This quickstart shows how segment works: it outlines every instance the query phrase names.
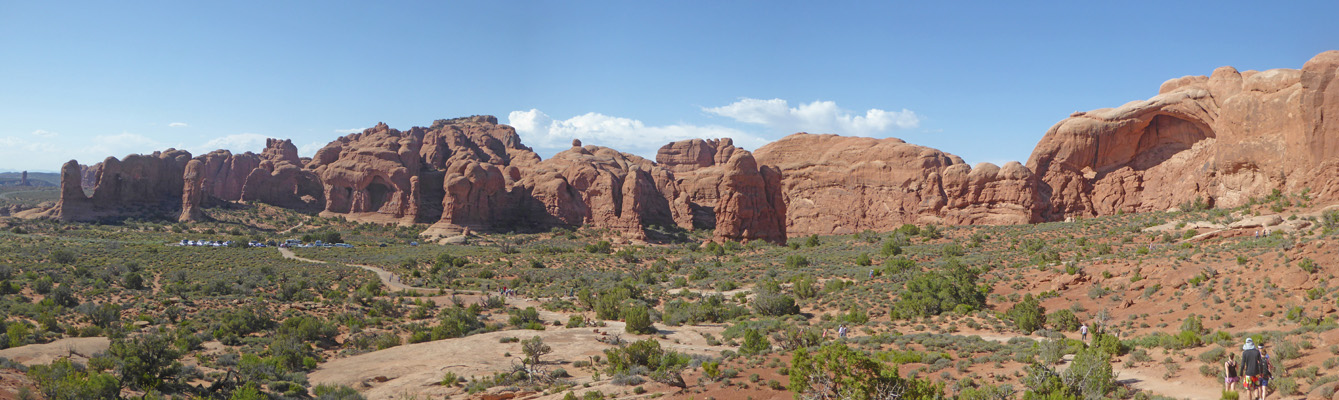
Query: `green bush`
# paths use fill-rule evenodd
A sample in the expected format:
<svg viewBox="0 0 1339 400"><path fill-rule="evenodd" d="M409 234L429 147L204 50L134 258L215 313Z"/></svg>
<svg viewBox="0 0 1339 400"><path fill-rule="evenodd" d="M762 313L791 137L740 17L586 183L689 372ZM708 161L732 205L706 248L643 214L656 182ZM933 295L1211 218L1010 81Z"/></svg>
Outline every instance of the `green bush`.
<svg viewBox="0 0 1339 400"><path fill-rule="evenodd" d="M136 337L113 340L107 352L114 360L118 377L122 383L136 389L142 390L155 389L167 381L173 380L183 367L177 360L181 354L172 344L172 340L168 335L158 334L149 334Z"/></svg>
<svg viewBox="0 0 1339 400"><path fill-rule="evenodd" d="M1090 347L1101 351L1112 356L1120 356L1125 354L1128 350L1127 346L1125 345L1113 335L1101 333L1094 333L1092 343Z"/></svg>
<svg viewBox="0 0 1339 400"><path fill-rule="evenodd" d="M608 254L612 252L612 244L608 241L600 241L596 243L585 246L585 251L589 253Z"/></svg>
<svg viewBox="0 0 1339 400"><path fill-rule="evenodd" d="M1045 324L1046 320L1045 310L1040 304L1039 300L1035 298L1030 293L1025 295L1024 299L1018 303L1014 304L1009 310L1004 313L1004 318L1013 321L1015 326L1025 333L1031 333L1041 328Z"/></svg>
<svg viewBox="0 0 1339 400"><path fill-rule="evenodd" d="M663 350L656 339L645 339L625 346L604 351L608 364L607 373L612 376L621 373L625 374L633 371L635 367L641 367L648 371L648 377L655 381L678 387L685 387L680 372L688 365L690 358L676 352Z"/></svg>
<svg viewBox="0 0 1339 400"><path fill-rule="evenodd" d="M84 369L80 366L76 366L68 358L62 358L49 365L35 365L28 369L27 374L38 387L48 400L108 400L119 399L120 387L120 382L112 375Z"/></svg>
<svg viewBox="0 0 1339 400"><path fill-rule="evenodd" d="M839 343L825 346L811 355L805 348L796 349L789 371L789 388L798 398L836 398L862 400L871 400L882 394L898 389L902 390L902 398L917 399L943 397L943 385L920 379L900 377L897 366L881 363L860 352Z"/></svg>
<svg viewBox="0 0 1339 400"><path fill-rule="evenodd" d="M892 241L885 241L882 247L880 254L885 257L891 257L896 256L902 254L903 250L901 246L896 243Z"/></svg>
<svg viewBox="0 0 1339 400"><path fill-rule="evenodd" d="M771 346L770 341L762 334L755 329L750 329L745 332L743 343L739 349L739 353L747 355L758 354L770 350Z"/></svg>
<svg viewBox="0 0 1339 400"><path fill-rule="evenodd" d="M903 319L909 318L938 315L944 312L955 310L969 311L981 308L985 305L985 287L980 287L976 284L979 272L953 260L944 268L948 271L925 272L917 274L905 284L905 289L899 299L892 307L890 316Z"/></svg>
<svg viewBox="0 0 1339 400"><path fill-rule="evenodd" d="M1304 258L1298 262L1298 266L1305 271L1309 273L1315 273L1318 269L1316 265L1315 261L1309 258Z"/></svg>
<svg viewBox="0 0 1339 400"><path fill-rule="evenodd" d="M1070 332L1077 331L1082 324L1070 309L1062 309L1047 315L1045 319L1046 323L1053 329L1060 331Z"/></svg>
<svg viewBox="0 0 1339 400"><path fill-rule="evenodd" d="M625 331L634 334L652 334L658 332L652 324L648 308L644 306L634 306L625 308L622 313L622 318L625 322Z"/></svg>
<svg viewBox="0 0 1339 400"><path fill-rule="evenodd" d="M785 264L786 268L793 269L797 269L805 267L810 265L810 261L805 257L801 255L790 255L785 258Z"/></svg>
<svg viewBox="0 0 1339 400"><path fill-rule="evenodd" d="M761 291L755 296L751 303L755 313L764 316L779 316L795 314L799 314L799 307L791 296L775 291Z"/></svg>

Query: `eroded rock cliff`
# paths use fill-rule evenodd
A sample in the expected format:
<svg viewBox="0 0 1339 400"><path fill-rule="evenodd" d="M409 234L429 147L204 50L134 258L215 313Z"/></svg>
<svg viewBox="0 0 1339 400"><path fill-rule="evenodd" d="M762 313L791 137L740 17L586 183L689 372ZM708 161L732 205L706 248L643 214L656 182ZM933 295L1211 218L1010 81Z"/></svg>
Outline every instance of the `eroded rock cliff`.
<svg viewBox="0 0 1339 400"><path fill-rule="evenodd" d="M765 145L756 152L758 162L778 166L787 210L787 231L792 236L815 234L847 234L865 230L888 231L905 223L978 224L1018 224L1038 222L1043 202L1035 189L1035 180L1026 168L1017 163L1010 163L1001 168L985 162L972 169L961 158L935 149L909 144L896 138L880 139L799 133Z"/></svg>
<svg viewBox="0 0 1339 400"><path fill-rule="evenodd" d="M1339 180L1334 179L1339 153L1339 87L1333 83L1339 64L1339 51L1329 51L1312 58L1301 70L1285 69L1240 72L1231 67L1219 67L1209 76L1189 76L1165 81L1155 97L1112 108L1079 112L1053 126L1040 141L1027 164L1040 178L1040 190L1049 203L1043 217L1049 220L1114 213L1168 210L1198 198L1221 207L1233 207L1277 189L1294 193L1310 188L1315 198L1339 200Z"/></svg>

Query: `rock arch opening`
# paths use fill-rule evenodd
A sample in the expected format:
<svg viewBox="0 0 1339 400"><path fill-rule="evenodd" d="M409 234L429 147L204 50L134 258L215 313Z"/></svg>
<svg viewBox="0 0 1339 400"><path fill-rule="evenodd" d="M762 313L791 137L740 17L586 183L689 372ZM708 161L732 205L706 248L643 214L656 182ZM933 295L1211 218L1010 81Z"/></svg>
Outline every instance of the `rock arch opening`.
<svg viewBox="0 0 1339 400"><path fill-rule="evenodd" d="M372 181L366 188L368 196L368 211L379 211L386 203L389 199L390 195L393 191L383 178L379 177L375 177Z"/></svg>
<svg viewBox="0 0 1339 400"><path fill-rule="evenodd" d="M1134 155L1127 165L1135 170L1146 170L1164 162L1178 153L1190 149L1198 142L1215 136L1214 132L1207 126L1200 122L1164 114L1155 116L1141 132Z"/></svg>

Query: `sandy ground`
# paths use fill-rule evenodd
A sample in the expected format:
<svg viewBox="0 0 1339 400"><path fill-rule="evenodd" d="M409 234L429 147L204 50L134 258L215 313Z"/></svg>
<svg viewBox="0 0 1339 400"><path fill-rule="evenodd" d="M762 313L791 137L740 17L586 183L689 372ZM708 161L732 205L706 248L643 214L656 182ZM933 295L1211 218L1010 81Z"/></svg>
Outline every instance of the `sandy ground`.
<svg viewBox="0 0 1339 400"><path fill-rule="evenodd" d="M403 284L398 276L386 270L374 266L351 264L350 265L374 272L383 283L395 291L410 291L427 294L435 294L440 293L440 289L414 287ZM313 263L324 264L324 261L304 258L297 256L289 249L280 247L279 250L283 257L296 260Z"/></svg>
<svg viewBox="0 0 1339 400"><path fill-rule="evenodd" d="M627 342L651 337L623 333L623 323L614 321L601 328L568 328L550 326L546 331L500 331L461 338L406 345L326 362L308 376L313 384L343 384L357 389L371 400L407 398L417 395L432 398L460 393L460 389L439 385L443 374L451 372L467 379L510 370L521 363L523 356L520 343L498 343L504 337L530 338L537 335L555 350L545 358L552 361L542 367L549 369L564 368L579 381L590 382L590 373L569 366L573 360L587 360L613 346L596 340L616 334ZM1154 368L1146 367L1126 368L1119 362L1112 362L1118 380L1136 389L1186 399L1216 399L1221 397L1221 386L1205 383L1206 378L1183 373L1169 380ZM724 326L701 326L667 327L658 325L663 346L683 353L716 355L730 346L708 346L702 332L719 336ZM397 275L375 266L353 265L375 273L383 283L395 290L405 290L428 294L440 294L439 289L414 287L403 284ZM454 295L465 302L479 301L480 293L457 290L453 295L439 295L427 298L438 304L450 304ZM975 335L990 341L1005 342L1019 336L989 332L970 333L964 332L963 336ZM539 301L521 297L507 297L507 304L518 308L539 307ZM570 315L540 310L540 320L565 322ZM289 249L279 248L284 257L314 263L325 262L298 257ZM622 391L624 387L608 386L607 379L602 386L597 381L591 389L607 386L605 390ZM549 396L530 396L526 398L560 398L561 394ZM1189 376L1195 381L1180 379ZM1044 338L1027 337L1036 340Z"/></svg>
<svg viewBox="0 0 1339 400"><path fill-rule="evenodd" d="M109 347L110 339L103 337L91 337L89 338L67 338L44 344L36 344L0 350L0 356L28 366L43 364L48 364L63 357L68 357L72 360L86 365L88 358L97 353L106 351Z"/></svg>

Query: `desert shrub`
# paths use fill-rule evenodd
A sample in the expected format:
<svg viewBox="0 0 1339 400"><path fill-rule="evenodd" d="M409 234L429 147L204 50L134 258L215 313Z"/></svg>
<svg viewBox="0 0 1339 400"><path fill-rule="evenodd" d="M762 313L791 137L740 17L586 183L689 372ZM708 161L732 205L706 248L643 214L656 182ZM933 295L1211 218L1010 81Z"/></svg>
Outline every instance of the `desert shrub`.
<svg viewBox="0 0 1339 400"><path fill-rule="evenodd" d="M45 397L50 400L111 400L120 398L120 383L113 375L88 370L72 362L67 358L62 358L49 365L35 365L28 369L27 375L34 382Z"/></svg>
<svg viewBox="0 0 1339 400"><path fill-rule="evenodd" d="M793 269L797 269L805 267L810 265L810 261L805 257L801 255L790 255L785 258L785 264L786 268Z"/></svg>
<svg viewBox="0 0 1339 400"><path fill-rule="evenodd" d="M723 296L717 295L711 295L703 298L699 301L694 303L676 299L665 304L662 320L665 324L675 326L686 324L695 324L705 322L722 322L749 314L748 310L742 306L726 303Z"/></svg>
<svg viewBox="0 0 1339 400"><path fill-rule="evenodd" d="M867 253L861 253L856 257L855 263L859 266L868 266L872 264L872 262L869 257Z"/></svg>
<svg viewBox="0 0 1339 400"><path fill-rule="evenodd" d="M118 304L108 302L98 305L90 304L85 304L78 307L78 311L85 315L94 326L105 328L109 328L113 324L119 321L121 308Z"/></svg>
<svg viewBox="0 0 1339 400"><path fill-rule="evenodd" d="M1280 394L1284 396L1291 396L1299 393L1300 384L1294 378L1279 378L1272 380L1271 384L1275 387Z"/></svg>
<svg viewBox="0 0 1339 400"><path fill-rule="evenodd" d="M1077 353L1070 366L1062 373L1058 373L1050 367L1035 363L1025 367L1026 375L1021 383L1027 388L1022 398L1028 400L1059 399L1084 399L1105 398L1116 386L1110 362L1111 355L1099 349L1086 349Z"/></svg>
<svg viewBox="0 0 1339 400"><path fill-rule="evenodd" d="M1309 258L1302 258L1298 263L1298 267L1309 273L1315 273L1318 269L1316 265L1315 261Z"/></svg>
<svg viewBox="0 0 1339 400"><path fill-rule="evenodd" d="M740 354L748 355L761 353L770 350L771 344L768 338L754 329L750 329L745 332L743 344L741 346L739 350Z"/></svg>
<svg viewBox="0 0 1339 400"><path fill-rule="evenodd" d="M652 334L657 331L652 324L648 307L639 305L625 308L622 312L622 318L625 322L625 331L634 334Z"/></svg>
<svg viewBox="0 0 1339 400"><path fill-rule="evenodd" d="M473 308L459 307L444 308L439 314L440 324L432 329L432 339L437 340L461 337L465 336L476 330L484 328L484 324L478 317L478 310Z"/></svg>
<svg viewBox="0 0 1339 400"><path fill-rule="evenodd" d="M1223 360L1226 353L1225 349L1221 347L1217 347L1200 354L1198 357L1199 360L1207 364L1214 364Z"/></svg>
<svg viewBox="0 0 1339 400"><path fill-rule="evenodd" d="M278 326L278 334L282 336L289 336L297 338L304 341L312 342L333 343L334 338L339 332L338 327L332 323L314 316L300 316L289 317Z"/></svg>
<svg viewBox="0 0 1339 400"><path fill-rule="evenodd" d="M792 291L798 299L807 299L814 298L817 294L817 290L815 289L816 281L814 278L806 275L796 279L792 287Z"/></svg>
<svg viewBox="0 0 1339 400"><path fill-rule="evenodd" d="M171 336L160 334L149 334L136 337L113 340L107 352L114 361L118 377L122 383L136 389L145 390L158 388L166 381L173 380L182 369L182 365L177 360L181 354L172 344Z"/></svg>
<svg viewBox="0 0 1339 400"><path fill-rule="evenodd" d="M1186 332L1192 332L1198 335L1204 332L1202 321L1200 317L1194 314L1192 314L1183 321L1181 327L1181 331Z"/></svg>
<svg viewBox="0 0 1339 400"><path fill-rule="evenodd" d="M893 241L885 241L882 246L880 254L885 257L891 257L896 256L902 254L903 250L902 247Z"/></svg>
<svg viewBox="0 0 1339 400"><path fill-rule="evenodd" d="M67 265L73 264L77 261L77 257L72 251L65 249L57 249L52 251L49 255L51 262Z"/></svg>
<svg viewBox="0 0 1339 400"><path fill-rule="evenodd" d="M664 351L656 339L648 339L635 342L628 345L604 351L608 364L607 373L613 375L630 373L635 369L639 371L645 370L650 378L658 382L680 387L685 387L680 373L689 363L690 357L671 351Z"/></svg>
<svg viewBox="0 0 1339 400"><path fill-rule="evenodd" d="M1081 323L1071 310L1067 309L1061 309L1046 316L1045 321L1052 329L1071 332L1079 329Z"/></svg>
<svg viewBox="0 0 1339 400"><path fill-rule="evenodd" d="M527 307L526 309L520 310L512 310L509 314L508 323L513 326L525 329L544 330L540 320L538 311L533 307Z"/></svg>
<svg viewBox="0 0 1339 400"><path fill-rule="evenodd" d="M951 243L944 246L941 250L941 254L946 257L960 257L966 254L964 248L956 243Z"/></svg>
<svg viewBox="0 0 1339 400"><path fill-rule="evenodd" d="M1126 345L1113 335L1102 333L1094 333L1091 347L1113 356L1117 356L1124 355L1128 350Z"/></svg>
<svg viewBox="0 0 1339 400"><path fill-rule="evenodd" d="M602 240L596 243L587 245L584 249L587 253L608 254L612 252L612 246L610 242Z"/></svg>
<svg viewBox="0 0 1339 400"><path fill-rule="evenodd" d="M542 338L535 336L530 339L522 341L523 352L526 357L524 361L528 364L539 364L542 362L541 357L552 352L552 348L543 342Z"/></svg>
<svg viewBox="0 0 1339 400"><path fill-rule="evenodd" d="M780 349L787 351L791 351L795 349L813 346L823 341L822 335L817 328L805 327L786 326L773 334L773 338Z"/></svg>
<svg viewBox="0 0 1339 400"><path fill-rule="evenodd" d="M1004 313L1004 318L1013 321L1015 325L1023 332L1030 333L1039 329L1045 324L1046 320L1045 310L1040 304L1039 300L1035 298L1029 293L1025 295L1023 300L1013 305L1009 310Z"/></svg>
<svg viewBox="0 0 1339 400"><path fill-rule="evenodd" d="M144 282L143 278L139 273L135 272L130 272L125 275L122 280L122 284L125 288L135 290L140 290L144 288Z"/></svg>
<svg viewBox="0 0 1339 400"><path fill-rule="evenodd" d="M912 272L917 270L916 262L904 257L893 257L885 260L883 264L886 274L891 275L895 275Z"/></svg>
<svg viewBox="0 0 1339 400"><path fill-rule="evenodd" d="M789 389L800 398L837 398L863 400L882 398L909 398L913 399L942 397L943 385L924 380L900 377L896 366L877 362L865 354L839 343L826 346L811 354L804 347L796 350L788 371L790 380Z"/></svg>
<svg viewBox="0 0 1339 400"><path fill-rule="evenodd" d="M976 285L979 272L953 260L945 267L946 271L922 272L906 282L904 291L898 300L892 307L891 316L902 319L916 317L938 315L944 312L956 310L969 311L981 308L985 305L985 288Z"/></svg>
<svg viewBox="0 0 1339 400"><path fill-rule="evenodd" d="M764 316L781 316L799 313L799 308L794 299L790 296L782 293L778 290L760 290L751 302L751 304L756 314Z"/></svg>

